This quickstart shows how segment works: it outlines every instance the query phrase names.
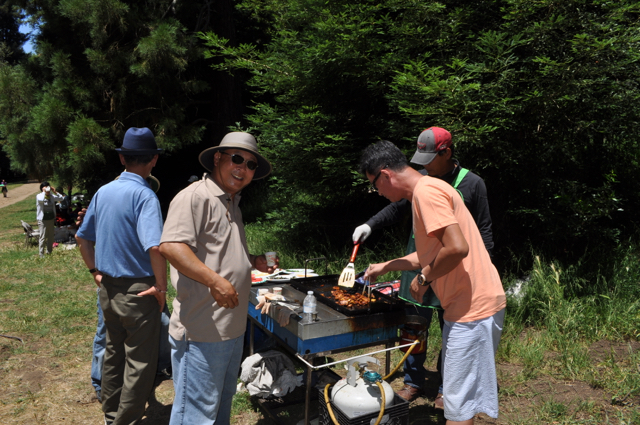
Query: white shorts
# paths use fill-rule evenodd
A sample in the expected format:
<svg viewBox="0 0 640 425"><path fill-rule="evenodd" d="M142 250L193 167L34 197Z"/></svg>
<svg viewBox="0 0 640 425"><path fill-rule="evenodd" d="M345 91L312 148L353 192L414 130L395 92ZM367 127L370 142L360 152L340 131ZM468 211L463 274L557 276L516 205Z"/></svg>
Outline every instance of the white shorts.
<svg viewBox="0 0 640 425"><path fill-rule="evenodd" d="M463 323L445 321L442 339L442 352L443 396L445 418L452 421L463 421L471 419L477 414L482 412L493 418L498 418L498 403L497 380L495 365L495 356L501 336L504 320L505 308L492 316L478 321Z"/></svg>

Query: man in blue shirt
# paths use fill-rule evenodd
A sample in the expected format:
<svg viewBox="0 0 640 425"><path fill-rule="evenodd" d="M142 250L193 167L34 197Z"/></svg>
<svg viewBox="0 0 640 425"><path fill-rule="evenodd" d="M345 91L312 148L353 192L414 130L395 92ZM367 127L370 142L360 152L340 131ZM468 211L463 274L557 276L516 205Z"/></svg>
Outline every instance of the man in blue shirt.
<svg viewBox="0 0 640 425"><path fill-rule="evenodd" d="M96 298L98 321L93 342L91 372L90 371L91 380L98 402L102 403L101 390L103 361L106 347L107 333L106 327L104 323L102 310L100 304L100 288L98 288ZM159 345L159 352L157 370L154 385L154 387L158 385L165 380L172 379L171 356L171 349L169 343L168 332L171 314L166 303L161 315L161 331ZM160 187L160 181L155 177L150 175L145 179L150 185L153 191L157 194ZM86 207L78 213L76 227L80 227L86 213Z"/></svg>
<svg viewBox="0 0 640 425"><path fill-rule="evenodd" d="M144 414L147 400L152 393L158 358L158 342L161 324L160 312L165 306L167 282L166 262L158 250L162 231L162 216L158 199L146 180L163 149L158 149L153 135L148 128L130 128L125 134L122 148L116 150L127 171L122 173L119 179L100 188L93 198L76 237L83 259L100 290L100 301L107 330L107 343L102 376L102 407L107 425L120 425L136 423Z"/></svg>

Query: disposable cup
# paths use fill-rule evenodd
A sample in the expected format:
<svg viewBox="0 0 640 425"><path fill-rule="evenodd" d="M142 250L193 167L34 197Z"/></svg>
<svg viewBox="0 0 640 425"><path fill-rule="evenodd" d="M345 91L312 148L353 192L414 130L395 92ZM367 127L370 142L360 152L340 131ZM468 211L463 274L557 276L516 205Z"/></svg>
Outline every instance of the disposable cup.
<svg viewBox="0 0 640 425"><path fill-rule="evenodd" d="M277 256L277 252L266 252L265 255L267 262L267 266L271 267L275 266L276 263L275 263Z"/></svg>
<svg viewBox="0 0 640 425"><path fill-rule="evenodd" d="M282 295L282 287L273 287L272 289L274 294L277 295Z"/></svg>

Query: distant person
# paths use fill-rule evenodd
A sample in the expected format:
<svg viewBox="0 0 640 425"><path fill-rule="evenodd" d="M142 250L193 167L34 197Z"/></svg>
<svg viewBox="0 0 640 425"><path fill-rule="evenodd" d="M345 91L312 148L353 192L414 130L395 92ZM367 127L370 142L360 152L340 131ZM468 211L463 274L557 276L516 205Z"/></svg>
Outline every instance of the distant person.
<svg viewBox="0 0 640 425"><path fill-rule="evenodd" d="M205 424L229 424L233 396L236 390L243 349L243 343L251 285L251 267L271 274L278 264L268 268L265 256L249 254L239 202L241 191L253 181L267 177L271 171L271 165L258 151L257 141L250 133L233 132L224 136L219 146L204 150L199 157L200 163L211 172L178 193L170 205L162 236L160 251L171 264L171 282L177 292L174 302L169 334L172 350L173 379L175 395L170 421L170 425Z"/></svg>
<svg viewBox="0 0 640 425"><path fill-rule="evenodd" d="M8 193L7 184L5 180L3 179L4 180L0 181L0 188L2 192L4 197L6 198Z"/></svg>
<svg viewBox="0 0 640 425"><path fill-rule="evenodd" d="M418 172L446 181L453 186L459 193L477 225L486 248L490 255L494 246L492 232L492 225L486 187L483 180L473 172L461 167L457 159L453 158L454 147L450 132L440 127L431 127L421 132L417 140L417 149L410 162L425 167ZM395 224L411 212L411 203L407 198L390 204L362 225L355 229L353 236L354 243L364 241L374 230ZM413 305L406 310L406 314L416 314L426 319L426 326L428 331L434 310L438 311L438 316L441 330L444 324L439 300L430 290L422 302L418 302L410 295L410 285L418 271L402 271L400 293L400 297ZM426 350L422 353L410 354L404 364L404 387L396 394L410 402L423 393L423 386L426 376L425 364ZM439 380L439 390L435 400L435 408L443 409L440 358L437 365ZM406 250L407 255L415 252L415 239L412 231ZM374 272L379 265L375 265L370 266Z"/></svg>
<svg viewBox="0 0 640 425"><path fill-rule="evenodd" d="M100 290L100 302L107 331L107 341L102 372L102 408L106 425L135 424L143 417L148 399L152 394L158 358L161 318L160 312L165 307L167 282L166 262L160 253L159 246L162 229L162 216L158 199L146 180L157 161L162 149L158 149L152 132L147 128L129 128L125 134L122 147L116 150L127 171L122 173L119 179L101 187L93 197L76 237L82 257Z"/></svg>
<svg viewBox="0 0 640 425"><path fill-rule="evenodd" d="M36 200L37 220L39 228L39 257L44 259L45 251L45 243L46 245L46 253L49 254L52 252L55 232L56 212L56 202L62 201L64 197L57 193L56 189L49 184L46 180L40 184L40 193L36 195Z"/></svg>
<svg viewBox="0 0 640 425"><path fill-rule="evenodd" d="M360 170L369 180L373 188L392 202L406 199L411 201L416 252L388 262L375 270L367 269L364 278L372 281L389 270L418 270L419 274L411 282L410 290L412 298L420 302L429 288L433 289L444 310L444 325L442 337L442 361L444 414L448 424L473 425L475 415L482 412L496 419L499 411L495 357L503 327L506 304L506 297L497 271L491 260L476 224L458 192L449 184L439 179L423 175L409 166L402 152L389 141L381 141L365 149L360 161Z"/></svg>

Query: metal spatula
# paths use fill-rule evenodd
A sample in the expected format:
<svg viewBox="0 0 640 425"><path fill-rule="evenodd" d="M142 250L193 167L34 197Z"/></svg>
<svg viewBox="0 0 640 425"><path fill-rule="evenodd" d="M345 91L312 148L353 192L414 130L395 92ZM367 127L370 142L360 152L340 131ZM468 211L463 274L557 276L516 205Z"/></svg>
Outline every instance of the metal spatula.
<svg viewBox="0 0 640 425"><path fill-rule="evenodd" d="M350 260L346 267L343 270L340 276L338 283L339 286L349 287L353 287L355 282L355 272L354 263L360 243L358 242L354 247Z"/></svg>

